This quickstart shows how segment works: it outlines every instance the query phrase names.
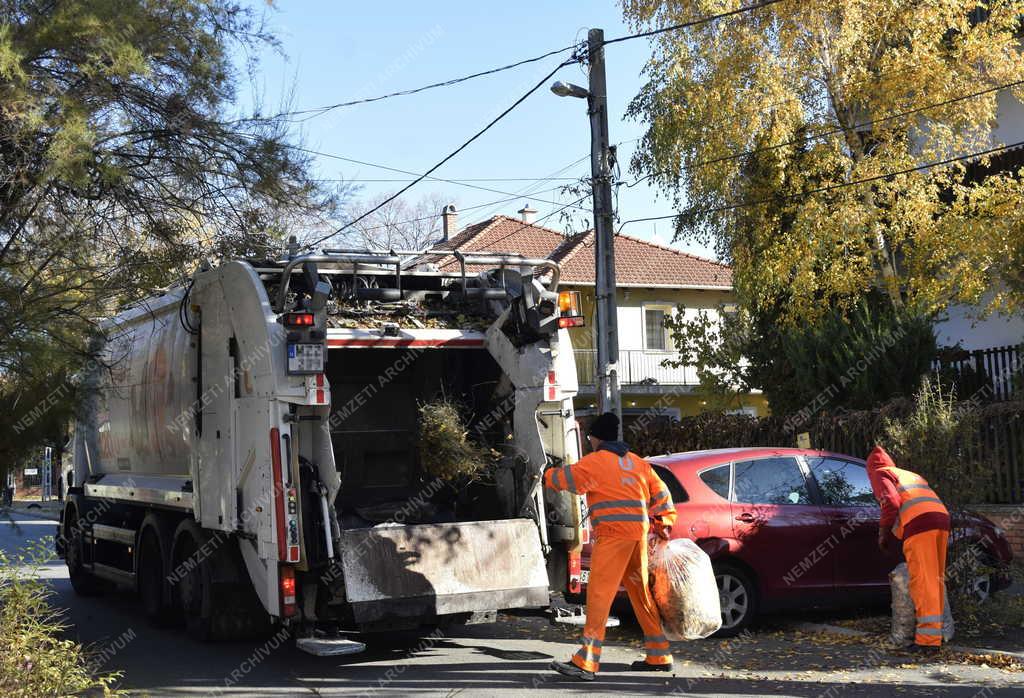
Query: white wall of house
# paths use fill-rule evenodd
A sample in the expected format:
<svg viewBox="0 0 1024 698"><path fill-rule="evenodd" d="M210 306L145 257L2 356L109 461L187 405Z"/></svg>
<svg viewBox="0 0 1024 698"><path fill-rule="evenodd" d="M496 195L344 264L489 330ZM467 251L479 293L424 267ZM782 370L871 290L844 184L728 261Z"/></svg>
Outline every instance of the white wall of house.
<svg viewBox="0 0 1024 698"><path fill-rule="evenodd" d="M1024 315L1019 314L1012 316L993 314L984 318L983 310L991 302L992 294L988 293L977 306L953 305L949 307L943 320L935 325L937 339L939 346L953 346L957 344L968 350L1014 345L1024 342ZM994 146L1003 145L1024 141L1024 104L1015 97L1011 90L1002 90L997 97L997 120L992 132L992 142Z"/></svg>
<svg viewBox="0 0 1024 698"><path fill-rule="evenodd" d="M996 144L1004 145L1024 141L1024 105L1013 94L1011 90L1002 90L997 97L997 124L993 131L993 139Z"/></svg>
<svg viewBox="0 0 1024 698"><path fill-rule="evenodd" d="M985 297L980 306L953 305L947 311L944 319L936 324L935 329L939 346L953 346L959 343L962 348L969 350L1014 345L1024 342L1024 315L1019 314L1011 316L993 314L988 317L982 317L981 308L985 307L992 297Z"/></svg>
<svg viewBox="0 0 1024 698"><path fill-rule="evenodd" d="M689 319L704 310L717 321L719 304L734 301L732 294L714 291L698 291L679 289L646 289L620 288L617 295L619 347L621 351L676 352L667 331L663 332L660 342L653 335L656 318L677 314L680 303L685 308L684 315Z"/></svg>

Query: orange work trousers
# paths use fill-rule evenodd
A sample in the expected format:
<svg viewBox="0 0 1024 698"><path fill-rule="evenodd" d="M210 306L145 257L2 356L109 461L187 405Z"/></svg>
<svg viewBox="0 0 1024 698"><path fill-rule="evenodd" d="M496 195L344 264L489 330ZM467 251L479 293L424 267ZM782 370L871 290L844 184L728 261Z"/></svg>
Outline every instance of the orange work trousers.
<svg viewBox="0 0 1024 698"><path fill-rule="evenodd" d="M643 630L647 663L653 664L671 664L673 660L667 640L663 633L660 616L648 586L648 551L646 541L600 537L594 543L591 556L589 581L587 588L586 618L581 647L572 658L573 663L585 671L598 672L605 629L611 606L621 584L626 589L637 619Z"/></svg>
<svg viewBox="0 0 1024 698"><path fill-rule="evenodd" d="M948 532L941 530L930 530L913 535L903 542L903 551L908 567L910 592L915 609L916 619L915 644L927 646L940 646L942 642L943 613L946 601L944 597L944 580L947 550Z"/></svg>

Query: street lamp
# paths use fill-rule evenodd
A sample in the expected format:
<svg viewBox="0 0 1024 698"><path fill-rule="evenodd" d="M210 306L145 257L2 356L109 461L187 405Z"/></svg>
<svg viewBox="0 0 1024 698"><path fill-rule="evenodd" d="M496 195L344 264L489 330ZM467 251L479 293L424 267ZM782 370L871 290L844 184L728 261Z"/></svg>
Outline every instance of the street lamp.
<svg viewBox="0 0 1024 698"><path fill-rule="evenodd" d="M570 83L559 81L555 81L550 88L551 92L558 96L567 97L586 98L590 96L590 92L586 88Z"/></svg>
<svg viewBox="0 0 1024 698"><path fill-rule="evenodd" d="M614 412L621 419L621 401L617 371L618 349L616 288L614 254L613 204L611 190L611 169L612 151L609 145L607 95L604 56L604 35L601 29L592 29L588 35L589 89L574 84L557 81L549 87L556 96L587 99L591 130L591 176L595 237L595 279L597 366L597 402L599 412Z"/></svg>

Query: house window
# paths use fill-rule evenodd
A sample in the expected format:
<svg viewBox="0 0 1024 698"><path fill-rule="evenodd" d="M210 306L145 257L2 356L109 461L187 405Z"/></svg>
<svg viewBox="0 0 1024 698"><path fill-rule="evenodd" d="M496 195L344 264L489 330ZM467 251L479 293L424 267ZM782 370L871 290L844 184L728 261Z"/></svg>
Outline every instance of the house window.
<svg viewBox="0 0 1024 698"><path fill-rule="evenodd" d="M644 311L645 335L645 346L646 350L663 351L667 349L667 332L664 325L665 319L668 312L666 308L652 307L646 307Z"/></svg>

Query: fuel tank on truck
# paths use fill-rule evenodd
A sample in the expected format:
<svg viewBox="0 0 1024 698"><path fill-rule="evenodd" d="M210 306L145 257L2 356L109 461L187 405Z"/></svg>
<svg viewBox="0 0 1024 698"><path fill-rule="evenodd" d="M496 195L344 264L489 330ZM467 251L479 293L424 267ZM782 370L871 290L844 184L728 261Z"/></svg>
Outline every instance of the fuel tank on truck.
<svg viewBox="0 0 1024 698"><path fill-rule="evenodd" d="M179 312L184 289L176 288L157 298L123 311L105 326L107 340L100 350L99 359L86 379L94 388L77 425L75 456L76 478L79 482L90 475L109 473L149 475L188 476L195 424L194 415L197 399L196 362L198 336L190 334Z"/></svg>

